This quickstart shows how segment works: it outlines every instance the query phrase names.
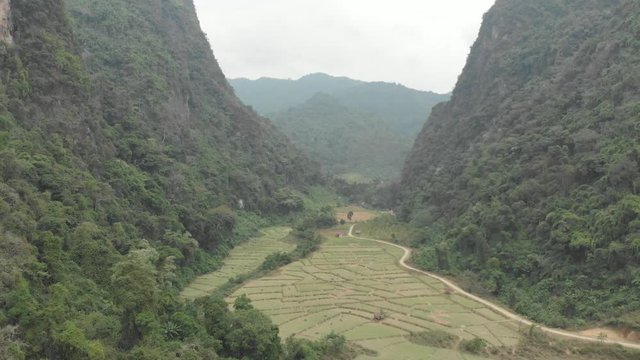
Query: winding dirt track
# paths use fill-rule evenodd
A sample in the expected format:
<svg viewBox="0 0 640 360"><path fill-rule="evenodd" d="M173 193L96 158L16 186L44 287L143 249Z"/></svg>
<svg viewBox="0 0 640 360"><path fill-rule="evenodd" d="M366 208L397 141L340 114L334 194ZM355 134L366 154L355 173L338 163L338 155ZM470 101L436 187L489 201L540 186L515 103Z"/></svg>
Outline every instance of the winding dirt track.
<svg viewBox="0 0 640 360"><path fill-rule="evenodd" d="M500 306L465 291L452 282L435 274L418 269L406 264L406 260L411 256L411 249L396 244L381 240L359 237L352 234L355 225L352 225L347 236L362 240L372 241L396 247L403 250L404 254L399 261L399 264L406 269L426 275L441 282L459 294L482 304L502 315L508 318L516 321L527 326L535 326L540 330L548 334L553 335L567 339L616 345L631 349L640 350L640 344L616 340L602 339L586 336L571 332L542 326L511 312Z"/></svg>

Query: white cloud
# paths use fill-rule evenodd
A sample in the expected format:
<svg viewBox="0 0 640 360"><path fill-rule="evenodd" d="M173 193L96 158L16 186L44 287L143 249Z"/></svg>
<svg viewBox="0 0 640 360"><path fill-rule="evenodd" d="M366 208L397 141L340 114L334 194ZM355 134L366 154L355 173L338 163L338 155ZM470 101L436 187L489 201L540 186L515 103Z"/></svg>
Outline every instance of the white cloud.
<svg viewBox="0 0 640 360"><path fill-rule="evenodd" d="M207 33L215 54L226 75L231 78L240 77L256 78L263 76L282 78L296 78L312 72L321 72L372 81L378 80L401 83L414 88L444 92L451 91L466 60L469 50L478 32L483 14L490 8L494 0L264 0L195 0L202 28Z"/></svg>

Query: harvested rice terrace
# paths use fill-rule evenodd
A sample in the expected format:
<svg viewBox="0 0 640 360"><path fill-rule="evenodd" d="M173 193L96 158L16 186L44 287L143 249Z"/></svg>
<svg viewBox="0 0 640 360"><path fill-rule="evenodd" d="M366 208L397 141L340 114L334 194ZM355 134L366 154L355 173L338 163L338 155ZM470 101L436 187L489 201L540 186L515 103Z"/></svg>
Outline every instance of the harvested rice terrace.
<svg viewBox="0 0 640 360"><path fill-rule="evenodd" d="M225 260L223 266L217 271L207 274L198 277L187 286L181 293L181 297L187 299L194 299L209 295L217 288L226 283L231 278L248 273L258 268L263 262L268 255L277 252L290 252L295 248L295 244L285 241L291 230L289 227L272 227L262 230L260 235L251 239L244 243L237 246L233 249Z"/></svg>
<svg viewBox="0 0 640 360"><path fill-rule="evenodd" d="M362 346L377 352L377 356L362 355L359 359L479 359L483 358L447 349L441 349L418 345L408 341L405 336L412 332L419 332L429 329L442 330L465 339L482 338L492 345L511 347L519 342L519 325L476 302L455 294L449 294L442 283L421 274L408 272L398 265L398 259L404 254L402 250L388 245L351 238L330 238L310 258L290 264L267 276L247 283L229 298L229 303L242 294L247 294L256 308L268 314L279 327L281 339L291 335L313 339L318 338L333 331ZM384 320L374 321L374 314L385 313Z"/></svg>

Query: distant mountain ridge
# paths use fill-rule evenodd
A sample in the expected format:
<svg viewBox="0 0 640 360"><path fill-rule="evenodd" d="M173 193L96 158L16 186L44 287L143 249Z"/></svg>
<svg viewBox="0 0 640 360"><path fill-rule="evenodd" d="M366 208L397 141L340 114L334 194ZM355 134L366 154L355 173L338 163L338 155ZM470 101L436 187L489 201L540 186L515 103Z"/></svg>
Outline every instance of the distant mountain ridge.
<svg viewBox="0 0 640 360"><path fill-rule="evenodd" d="M342 77L336 77L322 73L315 73L304 76L297 80L266 78L266 77L253 80L241 78L229 80L237 95L242 101L251 106L261 115L268 116L274 113L288 110L291 107L300 105L319 93L324 93L333 96L345 105L355 110L376 115L398 134L408 136L412 138L419 132L430 113L431 108L437 104L449 100L449 95L411 89L402 85L383 82L368 82Z"/></svg>
<svg viewBox="0 0 640 360"><path fill-rule="evenodd" d="M262 115L266 115L285 110L293 106L302 104L318 93L323 93L330 94L342 91L363 84L364 82L343 77L334 77L320 73L315 73L304 76L297 80L262 77L256 80L241 78L228 80L235 90L237 96L247 104L253 107L256 111Z"/></svg>
<svg viewBox="0 0 640 360"><path fill-rule="evenodd" d="M358 175L362 179L371 179L376 178L387 179L399 176L404 161L412 143L409 138L395 133L380 117L351 108L334 96L319 92L303 104L271 115L274 124L291 139L294 144L305 150L309 156L320 163L326 172L337 175Z"/></svg>

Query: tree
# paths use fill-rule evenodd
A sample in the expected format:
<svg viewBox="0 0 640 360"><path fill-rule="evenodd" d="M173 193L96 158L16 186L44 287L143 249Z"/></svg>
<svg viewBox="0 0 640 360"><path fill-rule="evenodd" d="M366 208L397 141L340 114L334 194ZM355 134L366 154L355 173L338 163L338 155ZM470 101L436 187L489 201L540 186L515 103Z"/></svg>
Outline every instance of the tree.
<svg viewBox="0 0 640 360"><path fill-rule="evenodd" d="M277 211L284 214L288 214L292 212L300 211L304 209L304 202L301 196L295 191L289 188L284 188L277 191L274 196L274 200L276 201Z"/></svg>
<svg viewBox="0 0 640 360"><path fill-rule="evenodd" d="M241 295L235 299L234 304L234 309L237 310L249 310L253 309L253 305L251 303L251 299L245 294Z"/></svg>
<svg viewBox="0 0 640 360"><path fill-rule="evenodd" d="M25 359L24 348L25 348L25 344L18 340L18 328L15 326L7 326L0 328L0 358L8 360L21 360Z"/></svg>
<svg viewBox="0 0 640 360"><path fill-rule="evenodd" d="M269 318L255 309L237 310L229 315L228 330L224 335L223 343L225 355L232 357L241 359L262 360L274 360L279 359L282 352L281 343L278 334L278 327L272 324Z"/></svg>
<svg viewBox="0 0 640 360"><path fill-rule="evenodd" d="M114 300L123 310L122 320L123 324L123 335L122 342L124 347L129 347L134 345L142 335L140 332L140 324L136 322L138 315L148 309L154 309L158 295L157 272L155 263L158 259L158 253L152 248L133 250L121 261L114 266L111 281Z"/></svg>
<svg viewBox="0 0 640 360"><path fill-rule="evenodd" d="M348 220L351 221L354 214L354 212L353 211L349 211L347 215Z"/></svg>
<svg viewBox="0 0 640 360"><path fill-rule="evenodd" d="M100 360L105 359L105 354L103 346L100 342L87 340L83 332L71 321L66 321L62 326L61 331L54 333L54 338L58 347L60 348L59 353L66 359L72 360L77 359L81 359Z"/></svg>

